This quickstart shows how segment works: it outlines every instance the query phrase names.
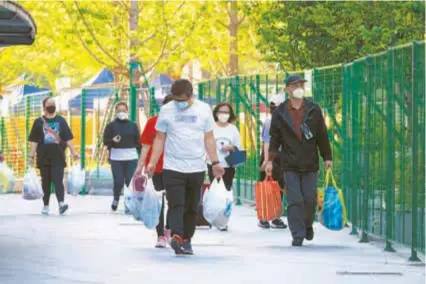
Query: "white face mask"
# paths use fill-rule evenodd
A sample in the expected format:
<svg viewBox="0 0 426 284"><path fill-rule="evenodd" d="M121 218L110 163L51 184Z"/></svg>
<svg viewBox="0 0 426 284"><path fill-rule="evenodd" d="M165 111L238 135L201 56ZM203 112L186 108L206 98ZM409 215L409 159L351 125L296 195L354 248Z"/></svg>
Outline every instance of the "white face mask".
<svg viewBox="0 0 426 284"><path fill-rule="evenodd" d="M227 123L229 120L230 116L231 115L222 113L217 115L219 122L223 123Z"/></svg>
<svg viewBox="0 0 426 284"><path fill-rule="evenodd" d="M303 98L305 93L304 89L302 88L297 88L297 89L293 91L293 97L299 99Z"/></svg>
<svg viewBox="0 0 426 284"><path fill-rule="evenodd" d="M125 120L128 119L128 114L124 112L121 112L117 114L117 118L121 120Z"/></svg>

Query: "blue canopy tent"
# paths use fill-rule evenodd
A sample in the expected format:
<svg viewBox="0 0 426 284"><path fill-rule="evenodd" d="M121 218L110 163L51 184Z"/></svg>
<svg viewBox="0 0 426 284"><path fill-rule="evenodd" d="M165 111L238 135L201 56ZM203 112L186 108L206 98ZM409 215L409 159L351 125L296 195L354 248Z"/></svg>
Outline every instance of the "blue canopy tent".
<svg viewBox="0 0 426 284"><path fill-rule="evenodd" d="M160 74L150 82L150 87L155 87L153 88L159 89L166 86L171 86L173 83L174 82L168 75L164 74Z"/></svg>
<svg viewBox="0 0 426 284"><path fill-rule="evenodd" d="M46 88L40 88L32 85L22 84L11 86L5 89L11 91L10 95L5 96L5 103L9 104L10 108L9 107L11 114L24 113L25 111L26 101L26 97L30 97L29 102L31 108L33 109L39 107L41 108L41 103L44 98L50 94L50 89ZM21 79L21 80L25 78L25 74Z"/></svg>
<svg viewBox="0 0 426 284"><path fill-rule="evenodd" d="M110 96L114 91L114 87L109 87L101 86L98 88L87 88L85 91L86 96L85 97L85 105L86 109L94 109L94 100L98 98L104 98ZM114 81L114 76L111 71L104 67L101 71L84 84L82 88L89 87L95 87L102 84L113 83ZM81 105L82 101L81 90L80 94L69 100L69 108L74 109L81 109Z"/></svg>

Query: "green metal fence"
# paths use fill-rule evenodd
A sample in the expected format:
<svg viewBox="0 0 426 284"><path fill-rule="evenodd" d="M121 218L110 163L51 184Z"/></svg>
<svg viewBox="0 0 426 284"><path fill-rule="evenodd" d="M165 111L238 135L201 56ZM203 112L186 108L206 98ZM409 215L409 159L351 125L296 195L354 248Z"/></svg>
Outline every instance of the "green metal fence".
<svg viewBox="0 0 426 284"><path fill-rule="evenodd" d="M410 246L412 251L410 260L418 260L417 252L425 253L425 42L414 42L413 44L392 48L385 52L359 59L348 64L312 69L312 91L314 99L323 109L333 153L334 171L338 184L342 187L347 205L352 234L360 234L360 242L368 242L373 235L386 239L385 251L394 251L392 243L400 243ZM248 152L248 161L246 165L238 169L235 184L235 195L240 202L254 202L253 188L259 174L258 167L261 148L259 135L262 123L267 115L268 98L272 95L281 92L284 77L289 74L271 75L238 76L207 81L198 85L198 98L213 105L221 101L229 101L239 115L238 125L241 133L243 144ZM321 167L319 185L324 183L324 171Z"/></svg>

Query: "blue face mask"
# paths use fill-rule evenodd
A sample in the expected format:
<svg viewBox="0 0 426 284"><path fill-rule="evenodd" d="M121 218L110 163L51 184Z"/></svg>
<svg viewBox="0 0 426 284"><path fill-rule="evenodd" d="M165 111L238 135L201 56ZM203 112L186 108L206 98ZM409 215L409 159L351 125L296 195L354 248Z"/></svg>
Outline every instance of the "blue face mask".
<svg viewBox="0 0 426 284"><path fill-rule="evenodd" d="M180 110L184 110L184 109L188 108L189 104L189 102L187 101L175 101L175 103L176 107Z"/></svg>

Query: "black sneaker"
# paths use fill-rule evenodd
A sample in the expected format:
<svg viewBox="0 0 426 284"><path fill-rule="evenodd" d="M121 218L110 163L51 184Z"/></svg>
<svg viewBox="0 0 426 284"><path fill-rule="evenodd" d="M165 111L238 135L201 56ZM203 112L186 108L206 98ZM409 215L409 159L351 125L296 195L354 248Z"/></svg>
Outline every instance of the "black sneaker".
<svg viewBox="0 0 426 284"><path fill-rule="evenodd" d="M112 211L116 211L118 207L118 201L114 200L111 205L111 207Z"/></svg>
<svg viewBox="0 0 426 284"><path fill-rule="evenodd" d="M308 228L306 228L306 234L305 239L309 241L313 240L314 236L314 232L312 227Z"/></svg>
<svg viewBox="0 0 426 284"><path fill-rule="evenodd" d="M183 254L188 255L193 255L194 253L192 248L191 241L189 240L184 240L182 247L183 251Z"/></svg>
<svg viewBox="0 0 426 284"><path fill-rule="evenodd" d="M183 254L183 249L182 244L183 246L183 241L181 237L177 235L173 235L170 245L171 247L174 251L176 255L180 255Z"/></svg>
<svg viewBox="0 0 426 284"><path fill-rule="evenodd" d="M59 211L61 215L63 214L68 210L69 206L66 204L64 204L59 207Z"/></svg>
<svg viewBox="0 0 426 284"><path fill-rule="evenodd" d="M287 226L282 220L278 218L279 219L276 219L271 222L272 224L272 228L282 229L286 229L287 227Z"/></svg>
<svg viewBox="0 0 426 284"><path fill-rule="evenodd" d="M293 238L292 245L293 246L302 246L303 242L303 238Z"/></svg>
<svg viewBox="0 0 426 284"><path fill-rule="evenodd" d="M269 229L270 227L270 223L266 221L259 221L258 226L265 229Z"/></svg>

